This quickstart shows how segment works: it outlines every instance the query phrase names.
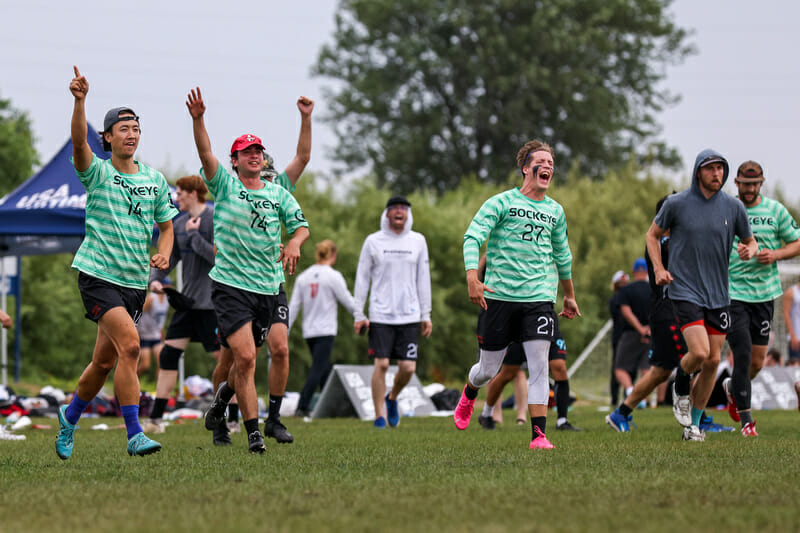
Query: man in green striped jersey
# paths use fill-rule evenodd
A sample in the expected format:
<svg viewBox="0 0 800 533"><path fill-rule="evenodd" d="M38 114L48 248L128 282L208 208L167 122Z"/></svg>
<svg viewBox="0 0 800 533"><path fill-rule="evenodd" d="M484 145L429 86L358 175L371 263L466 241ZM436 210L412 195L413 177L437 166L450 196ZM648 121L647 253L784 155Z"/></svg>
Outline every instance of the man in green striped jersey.
<svg viewBox="0 0 800 533"><path fill-rule="evenodd" d="M739 166L735 180L739 198L747 209L747 213L753 233L759 245L759 250L755 257L749 260L741 260L737 252L738 237L734 242L730 257L729 274L730 307L732 323L727 339L734 357L733 376L722 382L729 399L728 411L733 419L741 422L743 436L758 436L751 412L751 381L763 367L768 346L773 316L774 299L783 294L776 261L797 256L800 252L800 229L788 211L781 203L761 195L760 190L765 179L761 165L754 161L746 161Z"/></svg>
<svg viewBox="0 0 800 533"><path fill-rule="evenodd" d="M227 382L221 385L205 418L206 429L213 430L223 421L225 408L233 394L237 394L251 453L265 453L263 436L258 429L257 398L254 379L257 350L265 335L254 336L254 329L266 334L272 322L283 277L282 267L293 275L300 255L300 248L308 237L308 225L298 203L288 191L260 178L264 160L264 148L259 138L253 135L243 135L236 140L232 151L237 153L238 179L228 173L214 156L204 122L205 106L199 88L188 93L187 106L193 121L193 133L203 169L202 174L215 200L214 229L216 249L215 265L208 276L214 281L212 295L222 337L233 353L234 363L229 373ZM293 236L281 251L281 223Z"/></svg>
<svg viewBox="0 0 800 533"><path fill-rule="evenodd" d="M568 244L566 219L562 206L545 195L554 175L552 147L535 140L525 144L517 153L517 164L523 175L523 186L493 196L483 204L466 231L463 248L467 281L470 300L481 307L477 331L480 350L479 362L472 367L454 414L456 428L463 430L468 427L479 388L487 384L499 371L508 345L514 340L522 343L529 369L528 401L532 427L531 449L548 449L554 447L545 436L547 407L549 398L548 353L555 334L556 322L554 308L559 280L564 293L563 310L559 315L570 319L580 315L571 278L572 255ZM479 250L488 238L485 284L478 279Z"/></svg>
<svg viewBox="0 0 800 533"><path fill-rule="evenodd" d="M64 461L72 455L74 428L84 410L100 390L115 365L114 388L126 424L129 455L143 456L160 451L161 445L144 434L139 423L140 386L137 373L140 344L136 324L142 313L150 268L167 269L173 242L172 218L178 213L171 201L166 180L161 173L134 159L140 136L139 117L128 107L115 108L106 113L102 135L104 148L112 154L110 160L103 160L93 154L87 140L85 101L89 87L87 79L74 67L75 76L69 86L74 99L71 129L74 168L86 190L86 235L71 266L79 271L78 283L88 318L98 324L97 339L91 362L82 373L70 405L59 408L58 417L60 427L55 444L57 455ZM157 253L151 258L149 254L155 220L160 232Z"/></svg>

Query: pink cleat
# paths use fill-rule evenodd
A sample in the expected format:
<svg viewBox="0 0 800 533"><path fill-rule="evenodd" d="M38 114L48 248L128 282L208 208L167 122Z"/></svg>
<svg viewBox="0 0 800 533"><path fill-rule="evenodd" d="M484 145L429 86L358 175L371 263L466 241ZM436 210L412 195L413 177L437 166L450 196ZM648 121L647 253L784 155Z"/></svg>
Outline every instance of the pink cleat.
<svg viewBox="0 0 800 533"><path fill-rule="evenodd" d="M454 411L454 422L458 430L465 430L469 425L472 413L473 413L475 400L468 399L465 394L466 388L466 384L458 403Z"/></svg>
<svg viewBox="0 0 800 533"><path fill-rule="evenodd" d="M746 424L741 430L741 434L746 437L754 437L758 436L755 425L755 421Z"/></svg>
<svg viewBox="0 0 800 533"><path fill-rule="evenodd" d="M537 427L535 429L538 435L536 438L532 440L530 444L529 449L554 449L555 447L546 437L544 433Z"/></svg>

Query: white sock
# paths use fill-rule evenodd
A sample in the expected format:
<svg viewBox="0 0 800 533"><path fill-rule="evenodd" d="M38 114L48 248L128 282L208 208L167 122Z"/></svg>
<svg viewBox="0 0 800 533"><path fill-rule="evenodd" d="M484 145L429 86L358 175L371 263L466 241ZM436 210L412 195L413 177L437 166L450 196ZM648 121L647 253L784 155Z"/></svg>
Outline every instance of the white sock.
<svg viewBox="0 0 800 533"><path fill-rule="evenodd" d="M490 406L488 403L484 403L483 409L481 413L481 416L487 417L491 417L493 413L493 410L494 406Z"/></svg>
<svg viewBox="0 0 800 533"><path fill-rule="evenodd" d="M557 427L567 422L567 418L565 417L561 417L557 419Z"/></svg>

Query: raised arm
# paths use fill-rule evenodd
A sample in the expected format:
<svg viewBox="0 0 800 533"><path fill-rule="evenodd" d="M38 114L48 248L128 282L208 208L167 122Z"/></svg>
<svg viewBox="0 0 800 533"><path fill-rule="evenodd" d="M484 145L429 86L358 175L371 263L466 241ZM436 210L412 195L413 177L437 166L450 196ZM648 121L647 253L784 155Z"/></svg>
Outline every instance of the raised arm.
<svg viewBox="0 0 800 533"><path fill-rule="evenodd" d="M292 185L295 185L310 160L311 154L311 115L314 105L314 101L304 96L298 97L297 106L301 115L301 127L297 146L296 155L286 168L285 171Z"/></svg>
<svg viewBox="0 0 800 533"><path fill-rule="evenodd" d="M186 104L192 118L194 139L205 175L207 181L212 180L218 169L219 163L212 151L209 137L204 122L204 115L206 108L199 87L192 89L187 96Z"/></svg>
<svg viewBox="0 0 800 533"><path fill-rule="evenodd" d="M70 83L69 88L74 97L74 105L71 123L71 137L73 145L73 162L76 169L80 172L84 171L90 166L93 156L92 152L87 140L88 127L86 118L85 107L85 101L89 88L88 82L85 77L81 75L77 66L73 66L75 76Z"/></svg>

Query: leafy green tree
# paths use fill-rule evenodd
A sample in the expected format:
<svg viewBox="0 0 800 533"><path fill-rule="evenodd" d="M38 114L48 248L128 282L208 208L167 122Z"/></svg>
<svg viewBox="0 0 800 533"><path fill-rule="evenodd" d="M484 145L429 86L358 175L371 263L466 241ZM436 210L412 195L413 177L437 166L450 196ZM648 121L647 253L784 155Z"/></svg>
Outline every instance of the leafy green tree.
<svg viewBox="0 0 800 533"><path fill-rule="evenodd" d="M569 169L575 163L583 173L595 178L632 160L645 164L656 163L670 167L680 162L676 152L657 139L659 128L653 115L677 100L660 86L666 64L681 62L693 50L686 43L686 31L676 27L667 9L672 0L559 0L554 2L497 0L479 2L464 0L342 0L337 14L334 44L323 46L313 73L336 80L328 118L338 136L337 158L349 169L371 164L380 185L392 184L395 189L407 191L431 188L443 193L469 174L501 184L515 167L516 148L533 137L548 141L556 148L560 165Z"/></svg>
<svg viewBox="0 0 800 533"><path fill-rule="evenodd" d="M33 130L27 114L14 109L9 100L0 99L0 196L7 194L31 176L33 168L38 162L38 157L33 144Z"/></svg>

